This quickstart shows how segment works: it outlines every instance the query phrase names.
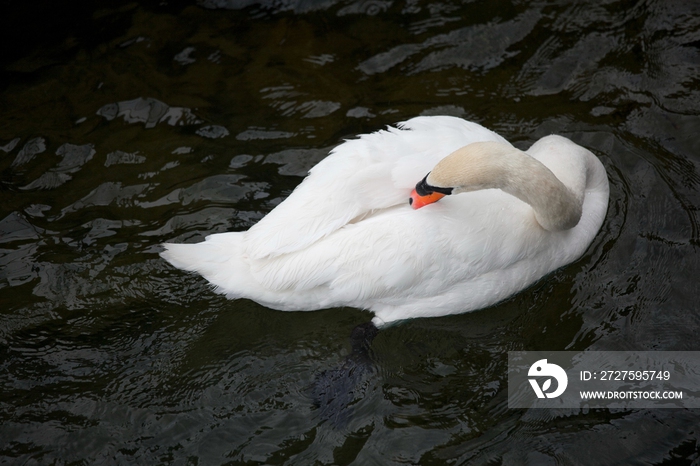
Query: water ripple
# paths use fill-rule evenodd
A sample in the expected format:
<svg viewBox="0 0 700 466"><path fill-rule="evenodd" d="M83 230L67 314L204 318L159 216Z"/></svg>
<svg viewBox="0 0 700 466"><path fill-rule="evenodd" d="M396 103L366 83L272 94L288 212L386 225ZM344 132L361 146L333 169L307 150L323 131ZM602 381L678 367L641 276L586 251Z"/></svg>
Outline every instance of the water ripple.
<svg viewBox="0 0 700 466"><path fill-rule="evenodd" d="M203 123L192 112L190 109L179 107L172 107L154 98L139 98L128 101L123 101L103 106L97 111L97 115L103 116L106 120L110 121L121 116L128 123L144 123L146 128L153 128L159 123L165 122L172 126L179 125L193 125Z"/></svg>
<svg viewBox="0 0 700 466"><path fill-rule="evenodd" d="M696 3L679 0L632 2L461 2L426 0L203 0L143 5L60 7L44 2L29 15L10 7L8 17L38 27L14 29L12 61L4 66L0 100L0 436L0 462L19 464L245 464L644 464L689 463L698 457L697 414L689 411L510 410L507 406L506 353L512 350L698 350L700 154L696 128L700 125L700 11ZM199 242L210 233L246 230L287 197L315 164L345 139L420 115L458 115L494 129L523 149L547 134L562 134L595 152L608 171L612 192L605 224L585 256L507 301L482 312L407 322L381 331L370 347L372 364L337 424L315 402L309 387L339 367L351 353L350 332L371 316L356 308L281 314L245 300L227 301L199 277L173 269L157 255L165 241Z"/></svg>

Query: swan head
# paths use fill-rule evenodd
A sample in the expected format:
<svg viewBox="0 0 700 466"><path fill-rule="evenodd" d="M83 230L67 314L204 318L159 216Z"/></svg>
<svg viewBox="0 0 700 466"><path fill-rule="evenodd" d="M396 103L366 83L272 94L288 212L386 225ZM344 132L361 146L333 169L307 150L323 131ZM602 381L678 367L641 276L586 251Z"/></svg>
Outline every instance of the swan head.
<svg viewBox="0 0 700 466"><path fill-rule="evenodd" d="M410 197L409 203L415 210L438 201L444 196L494 187L500 188L504 177L504 159L510 151L515 150L508 144L493 142L478 142L463 147L455 151L443 159L417 184Z"/></svg>
<svg viewBox="0 0 700 466"><path fill-rule="evenodd" d="M431 185L426 181L430 173L418 183L412 192L409 199L409 205L411 205L414 210L436 202L447 195L452 194L453 188L444 188Z"/></svg>

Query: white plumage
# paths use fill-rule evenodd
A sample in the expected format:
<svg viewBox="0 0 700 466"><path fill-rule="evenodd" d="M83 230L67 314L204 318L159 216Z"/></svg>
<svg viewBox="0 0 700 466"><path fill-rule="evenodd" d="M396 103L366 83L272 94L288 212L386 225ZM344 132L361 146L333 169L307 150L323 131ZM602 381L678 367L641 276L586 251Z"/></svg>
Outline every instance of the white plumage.
<svg viewBox="0 0 700 466"><path fill-rule="evenodd" d="M162 256L176 267L201 274L228 298L247 298L277 310L314 310L332 307L349 306L373 311L376 326L404 319L461 313L492 305L521 290L548 273L581 257L599 230L608 208L608 182L604 167L592 153L565 138L554 136L542 138L525 153L544 164L582 203L582 216L575 227L564 231L546 231L537 222L531 205L499 189L483 189L450 196L416 211L407 203L412 189L440 160L460 148L476 142L491 141L508 144L503 138L477 124L452 117L417 117L398 126L347 141L333 150L287 198L248 231L210 235L199 244L165 244Z"/></svg>

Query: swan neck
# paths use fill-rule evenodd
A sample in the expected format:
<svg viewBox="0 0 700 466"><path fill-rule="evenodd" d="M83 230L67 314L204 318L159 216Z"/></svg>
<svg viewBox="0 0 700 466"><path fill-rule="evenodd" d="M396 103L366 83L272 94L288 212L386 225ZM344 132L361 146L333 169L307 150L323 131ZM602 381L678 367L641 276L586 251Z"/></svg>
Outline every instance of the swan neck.
<svg viewBox="0 0 700 466"><path fill-rule="evenodd" d="M468 145L456 151L438 163L428 177L428 181L431 185L443 187L454 187L453 194L484 189L496 188L514 196L531 206L536 220L544 229L551 231L560 231L570 229L577 225L582 215L583 192L575 193L560 180L542 163L525 153L507 144L492 142L482 142Z"/></svg>

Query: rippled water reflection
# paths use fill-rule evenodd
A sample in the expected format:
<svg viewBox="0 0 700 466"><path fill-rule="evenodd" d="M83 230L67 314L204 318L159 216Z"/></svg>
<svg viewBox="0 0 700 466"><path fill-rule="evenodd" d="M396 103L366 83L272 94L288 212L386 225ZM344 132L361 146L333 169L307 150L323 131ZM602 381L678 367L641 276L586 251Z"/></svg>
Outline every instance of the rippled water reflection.
<svg viewBox="0 0 700 466"><path fill-rule="evenodd" d="M564 412L508 410L506 400L507 350L698 350L699 205L700 9L694 1L483 1L389 0L249 1L203 0L199 2L85 3L70 11L50 2L35 10L17 6L4 17L0 109L0 459L13 464L684 464L699 459L698 413L678 410ZM246 301L230 302L212 293L204 281L171 268L156 256L162 241L197 241L209 233L247 229L289 194L307 171L341 140L422 114L451 114L477 121L524 148L546 133L561 133L598 154L611 179L611 203L604 227L585 257L495 308L459 316L413 321L382 331L371 346L375 370L359 387L344 425L331 425L314 405L310 389L319 375L340 365L349 352L349 332L370 315L351 309L282 314Z"/></svg>

